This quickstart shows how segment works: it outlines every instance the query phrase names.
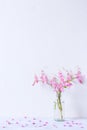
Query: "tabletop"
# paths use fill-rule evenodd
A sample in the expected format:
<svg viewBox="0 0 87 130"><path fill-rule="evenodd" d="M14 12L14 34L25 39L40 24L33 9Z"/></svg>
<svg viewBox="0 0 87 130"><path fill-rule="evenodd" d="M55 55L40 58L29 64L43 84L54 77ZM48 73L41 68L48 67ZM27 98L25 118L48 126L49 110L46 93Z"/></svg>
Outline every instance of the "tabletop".
<svg viewBox="0 0 87 130"><path fill-rule="evenodd" d="M0 118L0 130L4 130L2 129L9 130L13 130L17 129L18 130L30 130L28 129L33 130L55 130L59 129L64 130L79 130L84 129L82 130L87 130L87 119L67 119L63 121L60 122L56 121L55 121L51 118L38 118L32 117L32 118L28 116L24 116L22 117L16 118L12 117L4 118Z"/></svg>

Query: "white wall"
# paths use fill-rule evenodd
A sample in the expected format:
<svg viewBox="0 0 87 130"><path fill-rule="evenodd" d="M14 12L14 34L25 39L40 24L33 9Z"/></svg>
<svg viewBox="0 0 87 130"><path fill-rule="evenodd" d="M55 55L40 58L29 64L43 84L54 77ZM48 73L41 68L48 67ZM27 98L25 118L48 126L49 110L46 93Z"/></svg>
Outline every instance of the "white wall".
<svg viewBox="0 0 87 130"><path fill-rule="evenodd" d="M87 51L87 0L0 0L0 116L20 116L25 114L29 114L31 116L41 116L48 117L53 115L53 102L55 98L54 92L49 88L42 87L39 85L32 87L33 78L35 73L39 73L41 69L42 69L50 73L57 73L57 70L63 67L69 69L73 69L74 67L79 65L84 73L87 74L87 63L86 59ZM66 117L87 117L87 101L86 103L87 95L87 82L81 87L77 85L78 89L74 86L70 91L65 93L65 103Z"/></svg>

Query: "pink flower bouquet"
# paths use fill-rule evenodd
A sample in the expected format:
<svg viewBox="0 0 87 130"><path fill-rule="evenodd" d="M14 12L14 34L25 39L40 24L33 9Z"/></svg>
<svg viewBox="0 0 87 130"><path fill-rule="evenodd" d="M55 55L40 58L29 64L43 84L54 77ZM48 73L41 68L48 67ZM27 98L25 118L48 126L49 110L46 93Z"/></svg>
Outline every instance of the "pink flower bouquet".
<svg viewBox="0 0 87 130"><path fill-rule="evenodd" d="M61 97L61 93L65 90L63 89L69 88L73 85L74 81L77 83L83 84L84 82L84 77L81 72L79 68L76 73L74 73L71 71L65 71L64 69L64 72L60 71L56 74L58 75L49 78L44 72L45 71L42 71L40 76L35 75L33 86L38 83L40 82L45 85L46 84L50 86L50 87L54 89L54 90L57 95L57 101L55 103L59 109L60 113L60 119L63 120L63 116L62 111L63 110L62 106Z"/></svg>

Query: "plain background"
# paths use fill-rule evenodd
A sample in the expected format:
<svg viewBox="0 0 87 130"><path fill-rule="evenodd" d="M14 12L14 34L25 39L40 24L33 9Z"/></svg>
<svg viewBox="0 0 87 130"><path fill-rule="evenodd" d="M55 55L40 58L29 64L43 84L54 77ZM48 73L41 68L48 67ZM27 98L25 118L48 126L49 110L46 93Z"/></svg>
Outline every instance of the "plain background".
<svg viewBox="0 0 87 130"><path fill-rule="evenodd" d="M55 99L55 93L47 86L41 86L39 83L36 87L32 87L33 80L34 78L34 74L39 74L41 70L45 71L49 74L57 73L59 69L63 67L67 69L73 69L78 66L79 66L84 74L87 75L87 15L87 0L0 0L0 116L20 116L28 114L29 116L42 117L49 117L53 116L53 102ZM85 81L85 84L81 86L78 84L74 85L71 89L66 91L63 95L64 100L65 116L68 117L87 117L87 84Z"/></svg>

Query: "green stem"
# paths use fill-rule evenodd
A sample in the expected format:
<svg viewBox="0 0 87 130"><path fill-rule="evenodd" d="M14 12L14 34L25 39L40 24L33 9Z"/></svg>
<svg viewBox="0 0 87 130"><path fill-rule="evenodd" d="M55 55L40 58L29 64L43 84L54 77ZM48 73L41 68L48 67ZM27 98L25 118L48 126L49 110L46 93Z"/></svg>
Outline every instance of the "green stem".
<svg viewBox="0 0 87 130"><path fill-rule="evenodd" d="M63 118L62 109L61 96L61 92L58 92L57 95L57 103L60 113L61 121Z"/></svg>

